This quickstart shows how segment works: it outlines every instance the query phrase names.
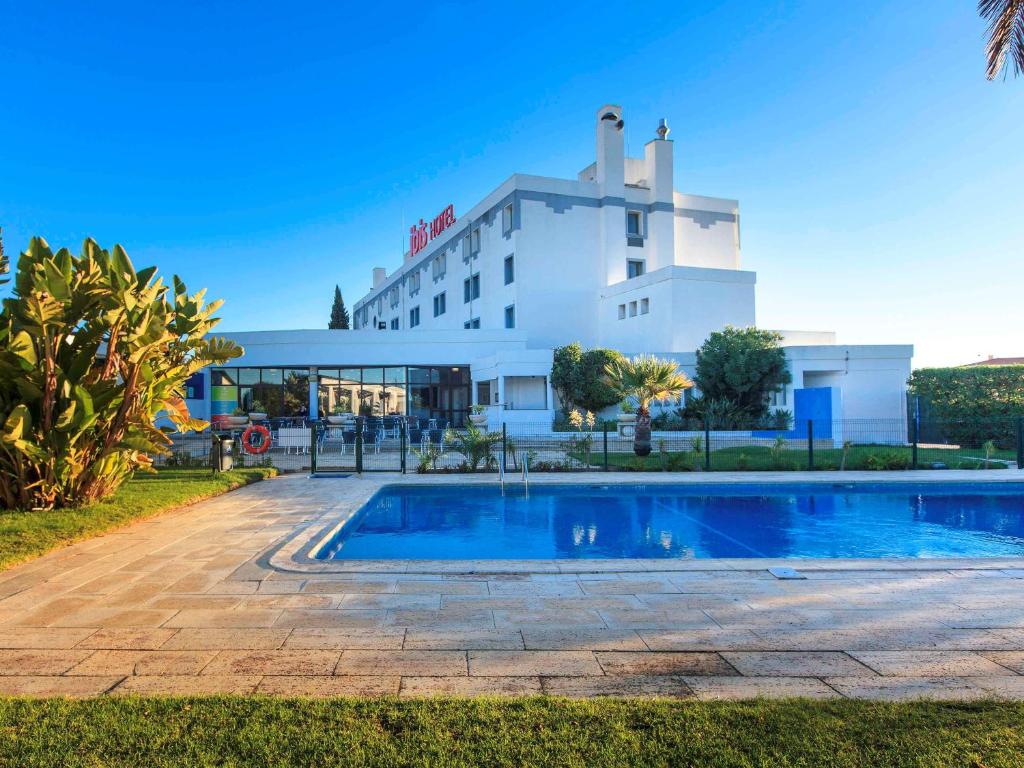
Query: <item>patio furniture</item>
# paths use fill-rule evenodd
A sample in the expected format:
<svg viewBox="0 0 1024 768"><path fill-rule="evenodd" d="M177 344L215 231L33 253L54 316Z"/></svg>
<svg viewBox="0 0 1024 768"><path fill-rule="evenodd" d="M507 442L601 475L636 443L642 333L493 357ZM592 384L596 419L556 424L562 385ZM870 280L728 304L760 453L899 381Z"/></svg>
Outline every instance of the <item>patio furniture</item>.
<svg viewBox="0 0 1024 768"><path fill-rule="evenodd" d="M280 427L277 431L277 446L285 449L286 454L290 453L292 448L295 448L297 453L308 453L311 437L309 428L301 427Z"/></svg>

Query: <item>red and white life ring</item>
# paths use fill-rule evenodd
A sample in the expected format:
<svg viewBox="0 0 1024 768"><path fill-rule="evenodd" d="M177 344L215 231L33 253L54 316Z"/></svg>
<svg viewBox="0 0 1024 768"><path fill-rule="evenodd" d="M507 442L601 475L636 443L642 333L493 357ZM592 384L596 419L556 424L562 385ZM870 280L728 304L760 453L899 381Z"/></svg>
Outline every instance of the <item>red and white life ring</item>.
<svg viewBox="0 0 1024 768"><path fill-rule="evenodd" d="M261 425L250 425L243 433L241 440L243 449L248 453L256 455L265 453L269 449L271 441L271 437L269 429ZM256 434L261 435L261 440L259 444L253 444L252 438Z"/></svg>

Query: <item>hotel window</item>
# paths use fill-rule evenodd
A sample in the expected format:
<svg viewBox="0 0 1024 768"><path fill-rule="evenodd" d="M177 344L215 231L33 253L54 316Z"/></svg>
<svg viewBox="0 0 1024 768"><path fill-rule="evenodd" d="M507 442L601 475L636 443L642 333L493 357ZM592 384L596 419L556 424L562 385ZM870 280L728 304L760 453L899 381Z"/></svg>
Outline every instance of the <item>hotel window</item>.
<svg viewBox="0 0 1024 768"><path fill-rule="evenodd" d="M629 317L635 317L637 314L637 301L633 301L629 303Z"/></svg>
<svg viewBox="0 0 1024 768"><path fill-rule="evenodd" d="M639 309L641 315L648 314L649 312L649 298L644 298L640 300L640 311Z"/></svg>
<svg viewBox="0 0 1024 768"><path fill-rule="evenodd" d="M433 297L433 314L435 318L446 313L446 293L443 292Z"/></svg>
<svg viewBox="0 0 1024 768"><path fill-rule="evenodd" d="M515 328L515 308L513 304L505 308L504 313L505 328L510 329Z"/></svg>
<svg viewBox="0 0 1024 768"><path fill-rule="evenodd" d="M512 203L508 203L502 210L502 230L503 234L507 234L511 233L512 229L513 207Z"/></svg>
<svg viewBox="0 0 1024 768"><path fill-rule="evenodd" d="M504 284L507 285L511 284L514 280L514 255L508 255L504 261Z"/></svg>
<svg viewBox="0 0 1024 768"><path fill-rule="evenodd" d="M645 274L645 262L642 260L635 260L631 259L627 261L627 279L631 279L639 277Z"/></svg>
<svg viewBox="0 0 1024 768"><path fill-rule="evenodd" d="M464 280L464 303L468 303L472 300L480 298L480 275L478 273Z"/></svg>
<svg viewBox="0 0 1024 768"><path fill-rule="evenodd" d="M399 289L397 285L389 289L389 299L390 307L393 308L397 307L399 303Z"/></svg>
<svg viewBox="0 0 1024 768"><path fill-rule="evenodd" d="M433 260L432 265L432 276L435 281L445 276L446 268L446 254L442 253Z"/></svg>
<svg viewBox="0 0 1024 768"><path fill-rule="evenodd" d="M642 237L642 215L640 211L627 211L626 216L626 236L637 237Z"/></svg>
<svg viewBox="0 0 1024 768"><path fill-rule="evenodd" d="M409 327L413 328L418 326L420 322L420 309L418 306L410 310L409 315Z"/></svg>
<svg viewBox="0 0 1024 768"><path fill-rule="evenodd" d="M464 329L480 329L480 318L474 318L464 323Z"/></svg>
<svg viewBox="0 0 1024 768"><path fill-rule="evenodd" d="M393 330L398 330L399 328L399 318L395 317L397 318L393 318L390 322L390 328Z"/></svg>
<svg viewBox="0 0 1024 768"><path fill-rule="evenodd" d="M618 319L620 320L625 319L626 315L626 304L618 304Z"/></svg>
<svg viewBox="0 0 1024 768"><path fill-rule="evenodd" d="M409 275L409 294L412 295L420 289L420 274L419 269L417 269Z"/></svg>
<svg viewBox="0 0 1024 768"><path fill-rule="evenodd" d="M471 255L475 255L479 253L480 249L480 227L473 229L471 236L471 242L470 247L471 251Z"/></svg>

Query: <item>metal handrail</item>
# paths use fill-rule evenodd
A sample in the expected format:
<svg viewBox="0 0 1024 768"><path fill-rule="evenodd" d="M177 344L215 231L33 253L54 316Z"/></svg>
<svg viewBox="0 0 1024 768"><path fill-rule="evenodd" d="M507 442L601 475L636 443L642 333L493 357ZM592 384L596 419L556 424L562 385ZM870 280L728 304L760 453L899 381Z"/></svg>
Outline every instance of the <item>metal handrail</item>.
<svg viewBox="0 0 1024 768"><path fill-rule="evenodd" d="M527 495L529 490L529 471L528 467L529 463L529 459L528 454L524 451L521 456L522 468L522 476L525 490Z"/></svg>
<svg viewBox="0 0 1024 768"><path fill-rule="evenodd" d="M504 468L505 457L503 452L502 458L498 463L499 480L501 489L502 496L504 494L505 470Z"/></svg>

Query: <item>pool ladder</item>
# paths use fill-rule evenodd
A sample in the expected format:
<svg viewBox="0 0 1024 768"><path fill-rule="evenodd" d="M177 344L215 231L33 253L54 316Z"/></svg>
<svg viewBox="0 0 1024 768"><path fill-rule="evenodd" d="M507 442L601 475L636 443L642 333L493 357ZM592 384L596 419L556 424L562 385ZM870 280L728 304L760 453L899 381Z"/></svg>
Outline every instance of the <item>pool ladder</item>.
<svg viewBox="0 0 1024 768"><path fill-rule="evenodd" d="M522 480L527 497L529 492L529 457L525 451L520 454L520 458L522 469ZM506 470L505 469L505 455L498 463L499 481L502 495L504 495Z"/></svg>

